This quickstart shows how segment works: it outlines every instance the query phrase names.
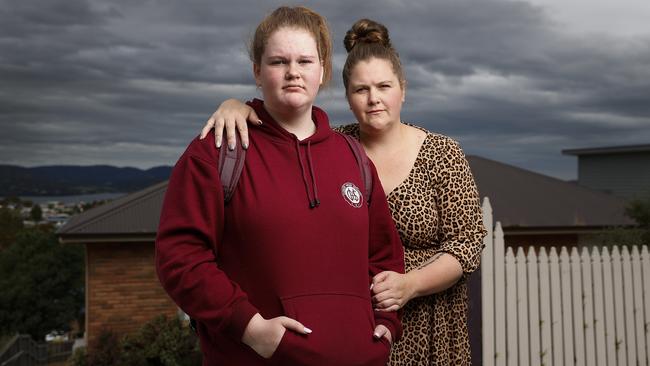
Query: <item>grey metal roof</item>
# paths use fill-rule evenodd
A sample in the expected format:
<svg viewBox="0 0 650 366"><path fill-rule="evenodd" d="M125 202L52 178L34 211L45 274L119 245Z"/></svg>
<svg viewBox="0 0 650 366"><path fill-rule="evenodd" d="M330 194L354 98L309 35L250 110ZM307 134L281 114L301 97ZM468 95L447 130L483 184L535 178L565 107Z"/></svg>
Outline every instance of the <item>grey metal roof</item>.
<svg viewBox="0 0 650 366"><path fill-rule="evenodd" d="M600 147L589 148L575 149L568 149L562 150L562 153L566 155L574 155L578 156L585 155L612 154L623 153L650 152L650 144L644 144L640 145L628 145L622 146Z"/></svg>
<svg viewBox="0 0 650 366"><path fill-rule="evenodd" d="M160 213L167 185L167 180L142 190L125 196L72 217L66 224L56 232L64 238L70 236L108 234L106 235L125 234L138 235L147 234L156 235Z"/></svg>
<svg viewBox="0 0 650 366"><path fill-rule="evenodd" d="M494 221L501 221L503 228L524 227L532 228L555 227L599 227L619 225L633 225L633 221L624 216L625 201L614 196L520 168L499 162L476 156L467 156L481 196L489 198L493 209Z"/></svg>
<svg viewBox="0 0 650 366"><path fill-rule="evenodd" d="M503 227L538 228L596 227L633 224L631 220L623 216L624 201L613 196L550 177L498 162L475 156L467 156L482 197L489 196L493 209L495 221L501 221ZM141 238L149 241L156 233L167 182L162 182L146 189L126 196L73 217L57 232L65 242L81 238L96 241L111 241L111 238Z"/></svg>

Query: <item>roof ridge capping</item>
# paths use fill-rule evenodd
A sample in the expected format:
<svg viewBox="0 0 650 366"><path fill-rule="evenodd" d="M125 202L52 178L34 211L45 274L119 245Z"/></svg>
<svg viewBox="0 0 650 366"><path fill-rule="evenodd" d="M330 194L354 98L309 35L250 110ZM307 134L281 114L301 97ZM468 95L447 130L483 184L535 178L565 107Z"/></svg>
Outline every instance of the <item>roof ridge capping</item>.
<svg viewBox="0 0 650 366"><path fill-rule="evenodd" d="M650 152L650 144L639 144L637 145L625 145L602 147L581 148L575 149L565 149L560 152L565 155L574 155L578 156L583 155L612 154L621 153L649 152Z"/></svg>

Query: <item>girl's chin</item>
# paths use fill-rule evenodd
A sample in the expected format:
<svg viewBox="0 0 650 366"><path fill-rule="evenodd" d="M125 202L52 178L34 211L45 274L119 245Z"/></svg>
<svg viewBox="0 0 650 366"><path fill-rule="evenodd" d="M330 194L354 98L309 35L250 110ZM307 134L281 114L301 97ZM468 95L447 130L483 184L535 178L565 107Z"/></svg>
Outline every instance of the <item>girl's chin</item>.
<svg viewBox="0 0 650 366"><path fill-rule="evenodd" d="M288 108L293 109L298 109L303 108L307 106L311 107L315 100L311 99L304 95L288 95L278 100L278 107Z"/></svg>

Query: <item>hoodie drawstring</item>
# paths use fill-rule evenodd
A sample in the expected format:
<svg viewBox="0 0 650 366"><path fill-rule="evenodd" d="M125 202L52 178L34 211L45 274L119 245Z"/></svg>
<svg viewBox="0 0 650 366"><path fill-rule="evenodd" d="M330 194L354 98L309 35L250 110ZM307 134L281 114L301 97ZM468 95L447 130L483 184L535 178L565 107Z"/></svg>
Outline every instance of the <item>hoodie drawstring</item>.
<svg viewBox="0 0 650 366"><path fill-rule="evenodd" d="M312 162L310 146L311 146L311 141L308 141L307 146L307 159L310 171L313 187L313 192L314 196L313 207L316 207L320 205L320 202L318 198L318 193L317 188L316 179L313 167L313 162Z"/></svg>
<svg viewBox="0 0 650 366"><path fill-rule="evenodd" d="M307 194L309 202L310 208L314 208L320 205L320 202L317 196L317 189L315 179L315 175L313 169L313 165L311 157L310 146L310 142L307 143L307 162L309 166L310 174L312 181L312 188L311 190L309 186L305 172L305 167L302 156L300 152L300 146L299 141L295 139L296 146L296 150L301 169L303 180ZM313 197L312 194L312 189L313 189Z"/></svg>

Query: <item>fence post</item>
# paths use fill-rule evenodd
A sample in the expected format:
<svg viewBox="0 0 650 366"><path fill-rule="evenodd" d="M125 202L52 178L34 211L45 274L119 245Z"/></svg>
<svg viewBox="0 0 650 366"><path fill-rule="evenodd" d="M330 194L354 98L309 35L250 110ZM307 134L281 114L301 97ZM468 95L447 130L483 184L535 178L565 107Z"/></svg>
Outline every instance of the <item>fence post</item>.
<svg viewBox="0 0 650 366"><path fill-rule="evenodd" d="M538 260L534 248L530 247L528 251L526 267L528 280L527 284L528 290L528 326L530 337L529 352L528 361L531 366L541 366L540 341L541 328L540 323L540 310L539 285Z"/></svg>
<svg viewBox="0 0 650 366"><path fill-rule="evenodd" d="M643 301L643 279L641 273L641 260L639 251L637 246L633 246L631 254L633 284L634 310L635 317L634 322L636 329L636 334L634 338L636 342L636 348L638 364L647 364L646 355L647 350L645 349L646 327L647 318L650 314L644 314Z"/></svg>
<svg viewBox="0 0 650 366"><path fill-rule="evenodd" d="M553 292L551 294L551 321L553 360L553 365L564 365L564 361L563 357L564 351L564 342L562 330L562 312L561 291L557 291L561 289L559 258L558 257L556 247L551 247L549 257L550 288Z"/></svg>
<svg viewBox="0 0 650 366"><path fill-rule="evenodd" d="M540 250L538 263L539 269L540 320L541 336L541 350L539 355L540 363L546 366L554 366L552 334L552 299L550 293L550 283L549 258L547 255L546 248L542 247Z"/></svg>
<svg viewBox="0 0 650 366"><path fill-rule="evenodd" d="M615 330L616 328L615 347L618 365L628 365L626 349L627 345L625 331L625 307L622 273L622 267L621 258L618 247L614 246L612 250L612 274L613 278L614 300Z"/></svg>
<svg viewBox="0 0 650 366"><path fill-rule="evenodd" d="M494 260L495 266L494 270L495 284L495 289L494 293L495 299L494 304L495 318L495 365L505 366L506 362L506 324L505 283L505 255L503 231L500 222L497 221L494 234Z"/></svg>
<svg viewBox="0 0 650 366"><path fill-rule="evenodd" d="M581 273L581 261L576 247L572 247L570 255L571 279L572 288L571 291L572 295L573 339L573 346L574 366L585 366L585 350L584 346L585 340L586 323L584 319L584 309L586 298Z"/></svg>
<svg viewBox="0 0 650 366"><path fill-rule="evenodd" d="M482 304L481 308L482 316L482 325L481 329L482 337L482 342L481 357L483 366L494 366L494 361L495 349L494 344L495 340L494 317L494 288L495 284L494 271L494 252L493 215L492 208L488 197L485 197L482 204L483 222L487 233L483 240L484 248L481 255L481 294Z"/></svg>
<svg viewBox="0 0 650 366"><path fill-rule="evenodd" d="M632 272L630 254L627 246L623 246L621 258L622 258L623 280L624 303L626 338L627 363L630 365L637 365L635 334L635 315Z"/></svg>
<svg viewBox="0 0 650 366"><path fill-rule="evenodd" d="M579 260L582 273L582 284L581 286L583 294L584 314L584 360L584 364L591 366L596 364L595 330L594 311L594 302L593 279L591 259L587 248L583 246Z"/></svg>
<svg viewBox="0 0 650 366"><path fill-rule="evenodd" d="M645 315L646 317L644 325L644 328L650 331L650 254L648 250L648 246L644 245L641 250L641 259L642 265L641 265L643 281L644 310ZM645 338L645 347L647 353L650 349L650 334L646 331ZM650 364L650 354L646 354L646 364Z"/></svg>
<svg viewBox="0 0 650 366"><path fill-rule="evenodd" d="M517 275L515 257L512 249L510 246L506 251L505 259L506 293L506 338L507 342L506 347L506 358L508 366L516 366L519 364L518 353L519 349L517 305L518 296L517 291Z"/></svg>

